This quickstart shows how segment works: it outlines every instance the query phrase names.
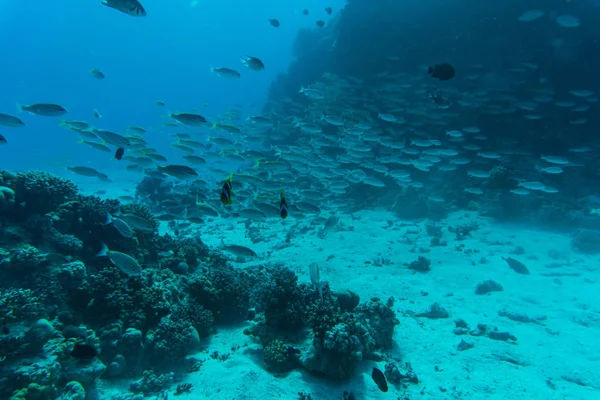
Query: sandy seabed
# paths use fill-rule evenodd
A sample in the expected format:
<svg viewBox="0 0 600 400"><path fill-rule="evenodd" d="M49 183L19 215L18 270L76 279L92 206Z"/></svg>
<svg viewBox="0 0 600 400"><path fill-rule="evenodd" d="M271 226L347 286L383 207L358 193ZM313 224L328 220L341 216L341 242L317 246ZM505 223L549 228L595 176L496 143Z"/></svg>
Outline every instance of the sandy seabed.
<svg viewBox="0 0 600 400"><path fill-rule="evenodd" d="M298 369L279 378L263 369L259 344L242 332L247 325L219 329L204 345L203 350L190 356L204 361L200 370L185 376L183 381L193 384L192 392L179 395L178 399L252 400L257 399L298 399L297 392L311 393L313 399L342 399L343 391L351 391L361 399L600 399L600 288L598 284L598 257L572 252L569 234L543 231L517 225L497 224L472 212L458 212L435 224L443 227L442 246L431 246L426 227L429 222L401 221L386 211L366 211L348 215L339 215L339 229L321 239L314 230L295 236L285 244L287 230L294 224L308 224L310 217L266 220L254 224L265 240L254 245L246 235L244 224L234 219L215 218L196 230L209 247L218 248L222 242L247 246L259 253L259 260L236 264L239 268L258 263L283 263L297 273L300 281L309 282L309 264L316 261L321 267L321 279L328 282L333 290L348 289L358 293L363 301L373 297L395 298L394 309L400 322L394 333L394 347L386 352L388 356L411 363L420 383L401 387L391 385L388 393L381 393L370 377L372 367L384 368L384 362L365 361L350 381L335 383ZM517 342L493 340L485 336L456 336L454 320L461 318L474 330L481 323L515 335ZM436 319L415 317L414 313L426 312L433 303L437 303L450 313L450 318ZM114 381L101 381L97 391L103 399L128 389ZM470 236L460 241L447 228L473 222L480 225ZM425 274L413 271L406 266L421 255L431 260L431 270ZM490 279L502 285L504 291L475 295L477 284ZM502 257L512 257L524 263L530 271L529 275L516 274ZM504 312L527 316L532 321L524 322L507 318ZM223 361L208 356L215 351L230 356ZM457 349L462 339L475 346L466 350Z"/></svg>

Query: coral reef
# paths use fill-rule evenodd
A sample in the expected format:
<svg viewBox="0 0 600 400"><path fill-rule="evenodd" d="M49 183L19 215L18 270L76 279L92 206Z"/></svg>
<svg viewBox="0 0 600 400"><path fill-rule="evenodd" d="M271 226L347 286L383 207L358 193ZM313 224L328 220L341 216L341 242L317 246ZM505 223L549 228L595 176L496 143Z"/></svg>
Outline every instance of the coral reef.
<svg viewBox="0 0 600 400"><path fill-rule="evenodd" d="M14 202L20 205L18 213L12 210L11 214L13 218L18 220L33 214L43 215L54 210L57 206L66 202L74 198L78 191L77 186L68 179L61 178L46 172L36 171L21 172L16 174L12 174L6 171L0 171L0 186L11 189L15 195Z"/></svg>
<svg viewBox="0 0 600 400"><path fill-rule="evenodd" d="M254 289L251 294L251 303L259 313L254 320L253 326L246 330L246 334L257 337L265 348L265 363L268 369L280 372L298 365L311 372L337 380L347 379L352 375L362 360L374 357L375 352L392 347L392 331L398 322L392 309L393 299L384 304L378 299L371 299L368 303L358 304L359 298L350 294L345 296L333 295L328 285L322 286L322 297L310 286L297 283L297 277L286 267L264 267L256 271ZM293 346L289 341L303 341L303 345Z"/></svg>
<svg viewBox="0 0 600 400"><path fill-rule="evenodd" d="M175 380L170 370L198 347L202 337L210 336L219 324L231 324L254 319L247 333L259 339L263 346L265 367L276 374L299 367L337 380L350 377L362 360L375 357L377 351L391 347L392 330L398 322L391 308L392 299L386 304L375 298L362 304L357 293L342 289L333 293L326 283L319 282L317 291L313 285L299 284L297 275L283 265L260 265L243 269L234 268L220 252L209 250L199 237L175 237L158 233L159 221L147 206L140 204L121 205L119 201L78 194L76 186L68 180L40 172L10 173L0 170L0 327L0 356L3 372L0 382L0 398L33 399L39 398L82 399L93 394L93 388L99 379L142 378L131 384L131 391L145 395L162 394ZM142 270L139 276L127 276L106 257L96 256L103 243L113 252L121 252L138 261ZM108 214L130 218L133 235L125 237L111 224L106 224ZM83 347L89 351L82 360L73 350ZM178 393L189 391L191 386L178 386Z"/></svg>

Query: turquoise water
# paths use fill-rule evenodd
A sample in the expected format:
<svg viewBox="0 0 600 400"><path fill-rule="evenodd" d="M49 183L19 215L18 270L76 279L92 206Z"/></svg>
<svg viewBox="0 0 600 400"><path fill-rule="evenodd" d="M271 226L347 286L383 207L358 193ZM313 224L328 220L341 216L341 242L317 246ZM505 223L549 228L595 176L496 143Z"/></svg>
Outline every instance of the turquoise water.
<svg viewBox="0 0 600 400"><path fill-rule="evenodd" d="M598 275L600 247L599 138L599 1L506 1L380 0L206 1L108 0L113 9L100 1L20 2L0 1L0 80L0 399L418 399L600 399Z"/></svg>

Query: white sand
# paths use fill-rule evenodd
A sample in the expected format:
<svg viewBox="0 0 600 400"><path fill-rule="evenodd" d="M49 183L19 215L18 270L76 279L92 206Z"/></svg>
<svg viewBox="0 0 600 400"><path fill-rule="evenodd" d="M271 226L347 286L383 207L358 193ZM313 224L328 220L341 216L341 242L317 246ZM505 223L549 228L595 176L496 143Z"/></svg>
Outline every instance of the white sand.
<svg viewBox="0 0 600 400"><path fill-rule="evenodd" d="M269 240L255 245L245 236L244 225L232 219L217 219L199 229L203 239L210 247L218 247L222 237L226 242L252 247L267 262L283 262L298 273L300 281L309 281L308 266L313 260L321 264L321 279L329 282L334 291L344 288L356 291L364 302L372 297L396 297L395 307L400 323L395 329L394 348L387 352L390 356L410 362L421 381L405 390L392 385L388 393L380 392L370 378L371 367L377 364L367 360L351 381L335 384L302 371L294 371L282 379L262 370L259 346L242 334L243 327L222 329L210 340L205 351L194 356L207 360L198 372L188 375L184 381L194 384L193 392L177 397L181 399L295 399L299 390L311 393L314 399L341 399L344 390L353 390L359 399L394 399L406 393L420 399L600 399L600 304L598 300L598 258L573 253L570 248L570 238L566 235L493 223L472 213L458 212L443 222L446 246L430 247L424 223L400 222L389 213L368 211L340 217L341 225L354 229L330 233L323 241L313 232L297 234L289 247L274 251L284 240L288 228L296 223L307 224L310 220L270 220L256 224ZM455 318L463 318L473 330L479 322L497 327L501 331L509 331L519 339L517 345L484 337L456 336L453 332ZM404 311L424 312L436 301L450 312L451 318L435 320L405 316ZM445 227L465 223L476 220L481 226L468 240L458 241ZM508 256L519 245L526 253L512 256L526 264L532 274L520 275L511 270L501 257ZM533 317L543 315L547 317L543 325L516 322L497 314L503 308ZM474 295L476 284L490 278L504 286L504 291L483 295ZM420 254L431 259L431 272L415 274L404 265L416 259ZM498 360L498 353L528 363L525 367ZM226 361L211 360L208 354L214 351L232 354ZM541 273L574 272L581 275L573 277L544 277ZM456 347L462 338L476 346L466 351L457 351ZM585 387L566 381L566 375L595 387ZM379 257L392 263L378 267L372 263ZM414 252L419 247L431 251L427 253ZM556 391L549 388L547 378L556 386ZM238 351L230 351L233 345L242 345ZM585 321L588 326L579 325L575 320ZM547 332L547 328L560 334L554 335ZM479 263L483 256L488 262Z"/></svg>

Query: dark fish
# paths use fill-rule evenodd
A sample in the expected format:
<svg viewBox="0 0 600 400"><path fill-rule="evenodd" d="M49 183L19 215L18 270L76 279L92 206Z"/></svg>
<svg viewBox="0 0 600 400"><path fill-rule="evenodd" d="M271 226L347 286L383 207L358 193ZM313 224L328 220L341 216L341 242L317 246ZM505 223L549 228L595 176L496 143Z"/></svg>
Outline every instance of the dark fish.
<svg viewBox="0 0 600 400"><path fill-rule="evenodd" d="M274 27L280 27L280 22L276 19L269 19L270 24Z"/></svg>
<svg viewBox="0 0 600 400"><path fill-rule="evenodd" d="M281 199L280 200L280 216L282 219L286 219L288 215L288 206L284 196L284 192L282 188L280 195Z"/></svg>
<svg viewBox="0 0 600 400"><path fill-rule="evenodd" d="M317 20L319 21L316 21L316 25L319 27L323 27L325 24L325 22L321 20Z"/></svg>
<svg viewBox="0 0 600 400"><path fill-rule="evenodd" d="M0 136L0 144L7 144L7 140L1 133Z"/></svg>
<svg viewBox="0 0 600 400"><path fill-rule="evenodd" d="M305 8L302 12L304 16L305 14L305 16L309 14L309 11L306 9Z"/></svg>
<svg viewBox="0 0 600 400"><path fill-rule="evenodd" d="M331 15L332 13L332 9L331 7L327 7L326 9L325 7L325 12L326 10L327 14Z"/></svg>
<svg viewBox="0 0 600 400"><path fill-rule="evenodd" d="M241 60L242 64L248 68L257 71L264 70L265 67L264 64L259 58L250 56L245 56L241 58Z"/></svg>
<svg viewBox="0 0 600 400"><path fill-rule="evenodd" d="M233 203L232 196L232 175L229 175L227 179L223 184L220 196L221 201L223 205L230 205Z"/></svg>
<svg viewBox="0 0 600 400"><path fill-rule="evenodd" d="M206 118L198 114L190 113L177 113L175 114L170 114L170 117L181 123L185 125L194 126L201 126L207 122Z"/></svg>
<svg viewBox="0 0 600 400"><path fill-rule="evenodd" d="M373 367L372 373L372 377L373 381L377 384L378 388L383 392L388 392L388 387L386 379L382 371L377 368Z"/></svg>
<svg viewBox="0 0 600 400"><path fill-rule="evenodd" d="M452 79L455 75L455 70L453 66L447 63L441 63L443 64L438 64L434 66L430 66L428 70L428 74L434 78L436 78L442 81L448 80Z"/></svg>
<svg viewBox="0 0 600 400"><path fill-rule="evenodd" d="M119 162L122 158L124 154L125 149L121 147L117 149L115 153L115 159L119 160Z"/></svg>
<svg viewBox="0 0 600 400"><path fill-rule="evenodd" d="M92 76L93 77L100 80L103 80L105 77L104 73L98 69L92 69L90 72L90 73Z"/></svg>
<svg viewBox="0 0 600 400"><path fill-rule="evenodd" d="M144 8L138 0L102 0L102 4L131 16L138 17L143 17L147 15L147 14Z"/></svg>
<svg viewBox="0 0 600 400"><path fill-rule="evenodd" d="M93 114L94 117L100 119L98 118L102 118L102 116L96 109L95 111L94 109Z"/></svg>
<svg viewBox="0 0 600 400"><path fill-rule="evenodd" d="M25 123L20 119L19 118L12 115L1 113L0 114L0 125L6 126L9 127L24 127Z"/></svg>
<svg viewBox="0 0 600 400"><path fill-rule="evenodd" d="M10 329L5 325L3 325L2 332L2 333L6 335L10 334Z"/></svg>
<svg viewBox="0 0 600 400"><path fill-rule="evenodd" d="M67 113L67 110L63 107L61 105L48 103L37 103L39 104L34 104L26 106L20 106L20 109L36 115L43 116L51 116L49 117L59 116Z"/></svg>
<svg viewBox="0 0 600 400"><path fill-rule="evenodd" d="M98 352L95 346L87 344L76 344L71 352L71 356L78 359L85 360L89 360L94 358L98 356Z"/></svg>
<svg viewBox="0 0 600 400"><path fill-rule="evenodd" d="M524 264L517 260L510 257L503 257L503 258L508 264L511 269L517 273L522 274L530 274L530 272L526 266Z"/></svg>

